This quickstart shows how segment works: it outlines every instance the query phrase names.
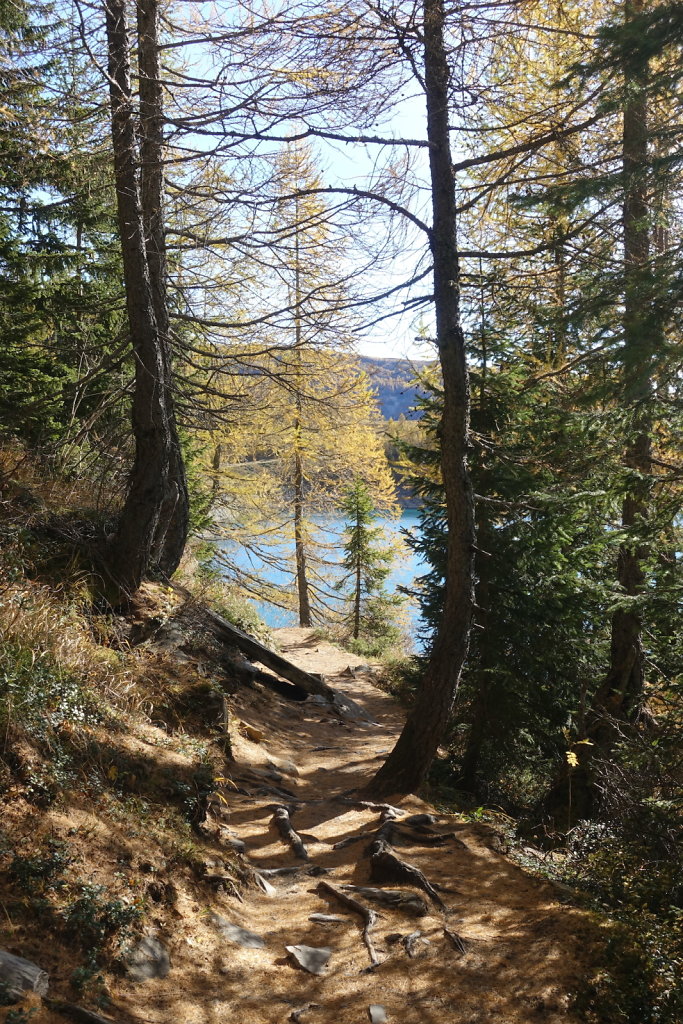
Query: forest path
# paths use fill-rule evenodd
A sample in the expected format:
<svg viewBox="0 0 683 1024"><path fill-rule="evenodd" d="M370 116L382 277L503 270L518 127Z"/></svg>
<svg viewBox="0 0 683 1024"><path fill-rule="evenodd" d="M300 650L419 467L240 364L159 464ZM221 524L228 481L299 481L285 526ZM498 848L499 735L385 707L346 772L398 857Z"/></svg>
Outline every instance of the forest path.
<svg viewBox="0 0 683 1024"><path fill-rule="evenodd" d="M321 878L305 873L309 868L326 869L322 878L333 885L371 885L364 841L334 850L335 843L361 832L374 833L380 824L378 811L342 803L339 795L369 779L398 735L403 714L393 699L373 685L371 672L348 673L361 660L313 637L311 630L285 629L276 632L283 654L310 672L324 672L329 683L357 702L377 724L352 720L314 702L293 703L257 688L241 690L236 699L233 728L236 761L219 815L224 833L245 843L247 864L259 869L300 866L301 873L270 877L271 895L250 889L241 903L220 892L209 909L264 940L260 948L246 948L220 936L210 914L172 950L173 969L167 979L153 981L122 998L135 1019L168 1024L281 1024L290 1020L306 1024L362 1024L370 1019L369 1007L383 1006L388 1024L522 1024L579 1020L570 1009L571 998L587 968L595 928L586 914L561 904L556 888L527 874L496 850L496 833L487 825L463 823L454 815L439 815L436 831L457 833L441 847L401 846L395 852L443 887L446 914L430 904L428 915L417 918L363 901L381 914L372 934L381 964L371 971L360 918L318 888ZM271 822L278 801L292 806L292 825L304 838L311 862L300 861ZM298 967L284 947L299 944L332 950L325 972L317 977ZM436 811L413 796L397 802L407 814ZM421 932L410 957L401 941L387 937ZM465 953L456 951L443 926L463 937ZM314 922L310 914L337 914L341 922ZM288 789L293 795L279 800L267 787Z"/></svg>

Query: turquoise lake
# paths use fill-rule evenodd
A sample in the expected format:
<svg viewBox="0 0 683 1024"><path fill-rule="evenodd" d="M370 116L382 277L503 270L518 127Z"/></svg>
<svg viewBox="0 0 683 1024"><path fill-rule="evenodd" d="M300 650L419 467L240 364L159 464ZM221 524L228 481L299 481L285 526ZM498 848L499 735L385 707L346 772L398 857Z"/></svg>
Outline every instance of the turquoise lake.
<svg viewBox="0 0 683 1024"><path fill-rule="evenodd" d="M294 542L271 542L267 550L262 553L257 550L249 551L230 541L229 536L218 541L224 575L229 578L239 573L294 590ZM386 585L388 591L393 594L401 587L411 588L416 578L427 571L428 565L405 543L403 531L417 532L419 528L418 510L406 509L398 519L379 517L375 525L382 527L388 541L396 545L397 551ZM344 571L340 564L343 553L343 538L344 522L340 517L320 515L317 519L318 536L323 545L324 567L311 566L311 576L314 583L324 589L331 603L339 605L339 598L333 586L342 576ZM252 602L265 623L272 628L298 625L297 614L293 611L254 597ZM422 646L419 639L421 620L416 604L407 600L402 616L415 650L420 650ZM318 571L322 575L318 581L314 576Z"/></svg>

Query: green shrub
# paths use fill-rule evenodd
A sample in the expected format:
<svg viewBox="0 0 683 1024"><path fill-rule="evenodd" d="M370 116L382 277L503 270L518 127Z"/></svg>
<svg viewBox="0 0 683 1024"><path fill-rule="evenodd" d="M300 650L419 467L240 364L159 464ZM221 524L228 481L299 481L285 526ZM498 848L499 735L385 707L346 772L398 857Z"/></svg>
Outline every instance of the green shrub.
<svg viewBox="0 0 683 1024"><path fill-rule="evenodd" d="M583 997L588 1019L605 1024L679 1024L683 1017L683 816L680 804L673 801L645 799L618 823L582 822L573 830L564 876L565 880L589 893L595 904L616 923L605 953L604 961Z"/></svg>
<svg viewBox="0 0 683 1024"><path fill-rule="evenodd" d="M9 875L19 887L30 894L47 891L56 891L65 887L64 873L73 860L66 843L52 839L47 842L45 852L26 857L16 853L9 866Z"/></svg>
<svg viewBox="0 0 683 1024"><path fill-rule="evenodd" d="M107 898L108 892L105 886L88 883L78 885L77 890L80 894L77 899L68 905L62 913L67 934L85 948L99 948L115 934L120 942L134 923L140 919L143 913L143 909L140 903L125 903L121 900Z"/></svg>

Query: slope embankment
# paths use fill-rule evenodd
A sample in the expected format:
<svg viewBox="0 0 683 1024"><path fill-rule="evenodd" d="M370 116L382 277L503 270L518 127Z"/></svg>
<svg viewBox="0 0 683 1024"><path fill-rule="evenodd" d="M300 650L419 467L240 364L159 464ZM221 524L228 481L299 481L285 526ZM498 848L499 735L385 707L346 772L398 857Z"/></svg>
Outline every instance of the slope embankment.
<svg viewBox="0 0 683 1024"><path fill-rule="evenodd" d="M588 915L561 902L560 892L506 858L494 828L442 812L412 796L384 806L356 798L394 742L402 723L402 710L354 657L298 628L277 631L281 653L308 672L321 674L352 701L341 708L316 695L294 701L257 682L235 686L226 698L215 675L224 655L212 662L187 652L194 642L172 625L173 642L150 647L140 656L147 688L144 704L113 728L94 727L79 737L83 790L43 808L31 803L25 786L8 796L4 824L10 841L1 896L6 920L0 924L0 947L35 961L50 974L50 1003L29 995L19 1006L0 1008L0 1021L58 1024L65 1019L139 1024L360 1024L365 1021L411 1024L570 1024L579 1020L572 999L589 970L598 930ZM114 910L132 923L107 962L106 941L90 969L88 929L109 927ZM70 1016L64 1001L90 1007L102 1016ZM36 863L54 874L35 878Z"/></svg>

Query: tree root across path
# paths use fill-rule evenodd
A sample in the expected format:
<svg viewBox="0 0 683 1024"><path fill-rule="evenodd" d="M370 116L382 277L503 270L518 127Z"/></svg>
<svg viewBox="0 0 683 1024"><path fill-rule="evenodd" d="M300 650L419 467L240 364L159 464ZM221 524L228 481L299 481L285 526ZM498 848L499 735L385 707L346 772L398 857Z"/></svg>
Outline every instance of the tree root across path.
<svg viewBox="0 0 683 1024"><path fill-rule="evenodd" d="M378 839L372 844L370 852L371 872L371 880L377 883L391 883L402 882L420 889L426 893L437 907L445 912L447 908L435 888L418 868L400 859L393 851L388 843L382 839Z"/></svg>
<svg viewBox="0 0 683 1024"><path fill-rule="evenodd" d="M362 917L364 924L363 939L369 954L372 965L377 965L379 961L375 948L370 937L370 932L378 919L377 913L357 900L324 881L320 881L319 887L322 891L329 894L348 908Z"/></svg>
<svg viewBox="0 0 683 1024"><path fill-rule="evenodd" d="M272 821L276 826L285 841L287 841L292 848L294 852L300 859L308 861L310 857L301 837L294 830L291 824L289 811L287 807L280 805L275 808Z"/></svg>
<svg viewBox="0 0 683 1024"><path fill-rule="evenodd" d="M421 897L414 893L395 889L381 889L347 884L340 887L345 891L353 893L392 909L407 913L413 916L425 916L428 911L428 905Z"/></svg>
<svg viewBox="0 0 683 1024"><path fill-rule="evenodd" d="M435 888L418 868L398 857L392 848L394 844L406 843L425 846L441 846L450 841L464 847L453 832L437 834L430 826L436 819L430 815L414 815L402 821L395 820L404 812L387 804L374 804L368 801L347 801L342 801L379 811L381 823L366 851L371 863L371 880L380 884L402 882L420 889L428 895L439 909L445 911L446 907ZM367 832L348 837L333 847L339 849L368 838ZM405 825L411 825L410 830L406 830Z"/></svg>

